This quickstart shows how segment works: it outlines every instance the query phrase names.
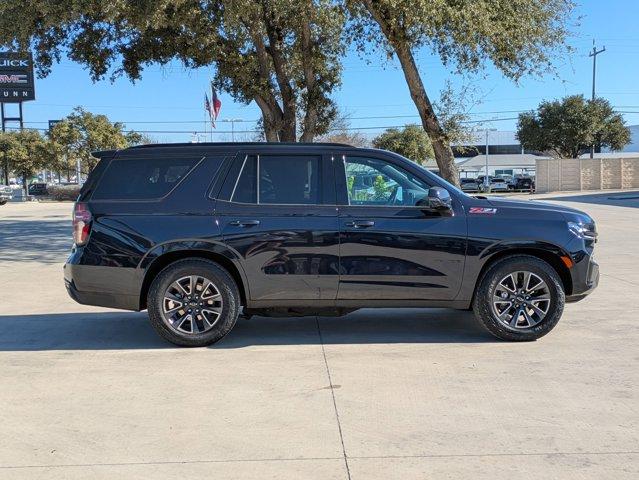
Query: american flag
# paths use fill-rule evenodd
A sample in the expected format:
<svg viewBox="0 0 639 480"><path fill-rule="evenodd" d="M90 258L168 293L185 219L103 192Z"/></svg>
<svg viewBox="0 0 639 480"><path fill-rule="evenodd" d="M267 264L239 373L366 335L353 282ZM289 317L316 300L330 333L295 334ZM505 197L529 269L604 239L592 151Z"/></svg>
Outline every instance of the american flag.
<svg viewBox="0 0 639 480"><path fill-rule="evenodd" d="M207 93L205 93L205 109L208 113L210 118L212 127L215 128L216 124L215 123L218 117L221 107L221 102L215 90L211 84L211 90L212 96L210 101Z"/></svg>

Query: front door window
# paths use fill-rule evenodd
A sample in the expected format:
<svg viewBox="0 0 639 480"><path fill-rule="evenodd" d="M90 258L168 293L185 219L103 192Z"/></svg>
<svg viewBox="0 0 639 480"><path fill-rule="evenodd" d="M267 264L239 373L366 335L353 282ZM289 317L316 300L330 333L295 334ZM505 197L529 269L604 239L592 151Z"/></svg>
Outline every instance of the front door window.
<svg viewBox="0 0 639 480"><path fill-rule="evenodd" d="M427 206L428 185L405 170L392 164L379 159L363 157L346 157L345 164L346 183L349 205L376 206Z"/></svg>

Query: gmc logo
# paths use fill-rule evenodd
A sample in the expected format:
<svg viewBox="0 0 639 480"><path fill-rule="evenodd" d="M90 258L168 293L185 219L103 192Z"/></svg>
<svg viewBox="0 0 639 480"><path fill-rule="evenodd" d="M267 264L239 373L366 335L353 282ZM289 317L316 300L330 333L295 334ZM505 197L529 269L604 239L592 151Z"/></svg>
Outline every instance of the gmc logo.
<svg viewBox="0 0 639 480"><path fill-rule="evenodd" d="M0 67L25 67L25 68L29 66L29 61L25 59L22 60L18 59L2 59L4 60L0 60Z"/></svg>
<svg viewBox="0 0 639 480"><path fill-rule="evenodd" d="M13 74L9 75L5 74L0 74L0 84L23 84L28 83L26 75L22 74Z"/></svg>

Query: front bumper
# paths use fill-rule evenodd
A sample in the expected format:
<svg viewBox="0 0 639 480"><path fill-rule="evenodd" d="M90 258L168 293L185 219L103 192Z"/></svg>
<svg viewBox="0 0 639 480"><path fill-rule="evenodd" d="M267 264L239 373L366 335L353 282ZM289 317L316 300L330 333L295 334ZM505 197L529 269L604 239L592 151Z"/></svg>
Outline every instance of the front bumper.
<svg viewBox="0 0 639 480"><path fill-rule="evenodd" d="M600 276L598 263L594 259L592 254L585 254L582 253L580 261L575 263L571 270L572 288L571 294L566 296L566 302L571 303L579 301L583 299L591 293L598 285Z"/></svg>

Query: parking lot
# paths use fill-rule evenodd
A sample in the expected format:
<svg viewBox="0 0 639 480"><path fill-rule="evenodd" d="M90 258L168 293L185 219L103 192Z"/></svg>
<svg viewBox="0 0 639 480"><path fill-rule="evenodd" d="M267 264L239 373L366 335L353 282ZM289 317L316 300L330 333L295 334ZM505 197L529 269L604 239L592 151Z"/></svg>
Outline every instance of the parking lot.
<svg viewBox="0 0 639 480"><path fill-rule="evenodd" d="M568 305L557 328L538 342L519 344L499 342L476 326L472 313L437 309L362 310L341 318L241 318L233 332L212 348L180 349L163 342L150 327L144 314L77 305L65 294L61 266L70 247L70 203L28 203L0 206L0 426L0 479L174 478L345 479L537 478L588 479L639 477L639 292L639 199L607 193L595 195L546 195L554 200L586 211L596 219L600 234L596 257L602 273L599 289L583 302Z"/></svg>

